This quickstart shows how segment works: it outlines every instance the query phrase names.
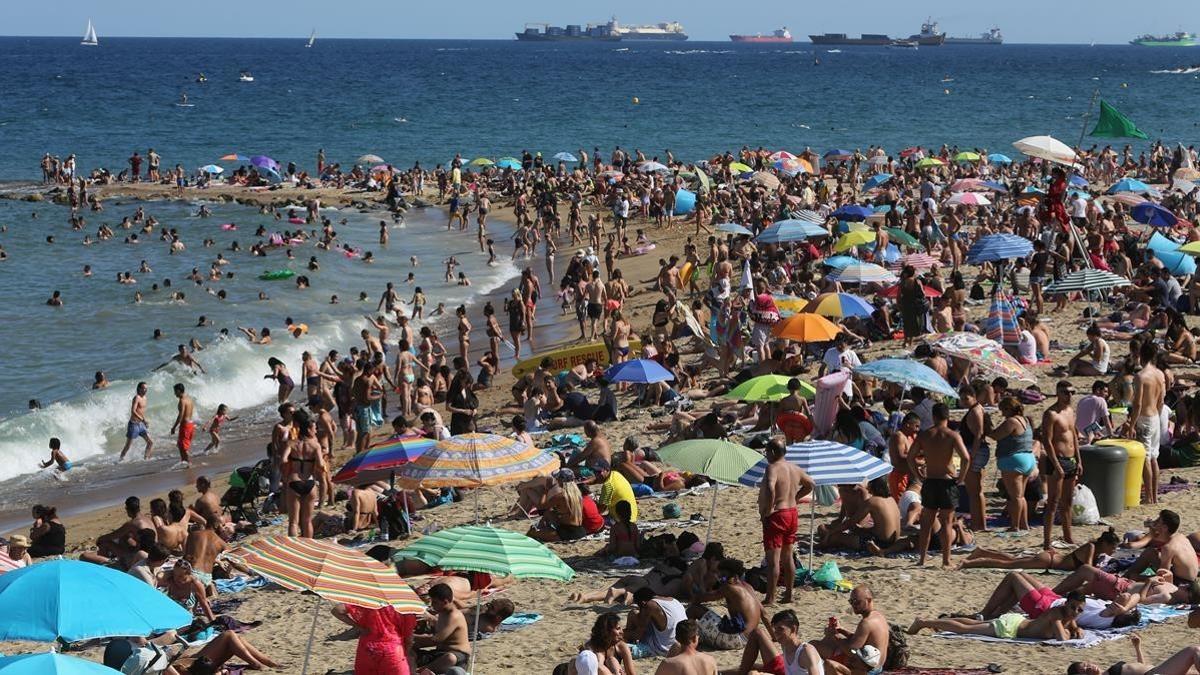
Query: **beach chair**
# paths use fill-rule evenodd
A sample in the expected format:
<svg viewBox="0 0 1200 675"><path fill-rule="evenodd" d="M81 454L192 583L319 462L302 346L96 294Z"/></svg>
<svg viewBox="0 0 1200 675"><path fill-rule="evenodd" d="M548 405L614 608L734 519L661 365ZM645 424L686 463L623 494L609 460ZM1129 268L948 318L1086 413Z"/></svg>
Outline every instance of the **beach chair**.
<svg viewBox="0 0 1200 675"><path fill-rule="evenodd" d="M238 467L230 476L230 486L221 498L221 505L234 519L256 523L261 515L258 500L269 495L270 489L270 459L265 459L249 467Z"/></svg>

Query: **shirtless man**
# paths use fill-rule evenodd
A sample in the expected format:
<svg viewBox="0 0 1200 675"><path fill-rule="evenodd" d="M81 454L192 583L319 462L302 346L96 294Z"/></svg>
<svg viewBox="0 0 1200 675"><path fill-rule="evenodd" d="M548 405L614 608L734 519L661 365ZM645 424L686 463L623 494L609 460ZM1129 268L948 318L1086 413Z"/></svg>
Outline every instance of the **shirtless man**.
<svg viewBox="0 0 1200 675"><path fill-rule="evenodd" d="M899 429L891 435L888 441L889 461L893 468L892 472L888 476L889 491L892 498L898 501L913 481L908 468L908 457L914 440L920 429L921 421L919 415L913 412L909 412L904 416Z"/></svg>
<svg viewBox="0 0 1200 675"><path fill-rule="evenodd" d="M432 634L414 635L413 644L417 649L417 660L428 670L439 675L456 666L465 669L470 661L471 645L467 620L455 604L453 591L447 584L439 583L429 589L429 604L436 616Z"/></svg>
<svg viewBox="0 0 1200 675"><path fill-rule="evenodd" d="M360 333L365 345L368 354L373 357L376 353L383 354L384 352L383 347L379 339L375 336L371 334L369 330L363 329Z"/></svg>
<svg viewBox="0 0 1200 675"><path fill-rule="evenodd" d="M1076 618L1084 611L1085 597L1076 591L1068 595L1065 603L1047 610L1035 619L1029 619L1018 613L1005 614L993 620L981 620L966 618L936 619L915 619L907 632L914 635L924 628L940 631L996 637L1007 639L1026 638L1066 640L1081 637L1083 632L1076 623Z"/></svg>
<svg viewBox="0 0 1200 675"><path fill-rule="evenodd" d="M587 299L587 314L590 324L590 340L594 341L596 339L598 323L603 314L607 298L607 290L605 284L600 281L600 271L593 271L591 280L586 285L584 292Z"/></svg>
<svg viewBox="0 0 1200 675"><path fill-rule="evenodd" d="M852 632L838 626L836 622L827 625L822 639L811 642L823 658L827 672L849 675L864 675L881 673L888 656L889 626L886 616L873 606L873 595L868 585L859 585L854 588L849 597L849 604L854 613L861 617L859 624ZM831 659L840 656L848 665Z"/></svg>
<svg viewBox="0 0 1200 675"><path fill-rule="evenodd" d="M758 508L763 530L763 543L767 564L767 588L763 602L766 606L774 604L776 588L782 578L784 589L781 600L785 605L792 602L795 571L793 552L798 526L797 504L800 499L812 492L815 486L812 480L802 469L785 460L786 446L778 439L773 439L766 444L765 453L768 462L763 479L759 487Z"/></svg>
<svg viewBox="0 0 1200 675"><path fill-rule="evenodd" d="M115 557L124 553L131 547L136 547L138 533L144 530L154 531L154 524L150 517L141 514L141 503L139 497L131 496L126 499L124 504L127 517L127 521L114 531L97 539L97 549L101 556L108 557Z"/></svg>
<svg viewBox="0 0 1200 675"><path fill-rule="evenodd" d="M181 383L175 383L173 392L178 400L176 418L170 430L171 434L177 434L177 447L179 451L181 464L190 466L189 453L193 439L196 425L194 421L194 400L185 393L185 386Z"/></svg>
<svg viewBox="0 0 1200 675"><path fill-rule="evenodd" d="M207 373L202 366L187 349L186 345L180 344L177 348L177 353L166 362L153 369L155 371L159 370L173 363L180 363L188 367L193 371L198 371L201 373Z"/></svg>
<svg viewBox="0 0 1200 675"><path fill-rule="evenodd" d="M383 397L383 391L374 369L370 363L363 361L360 373L355 379L351 391L354 407L354 416L356 428L355 447L355 452L361 452L367 448L372 424L372 404Z"/></svg>
<svg viewBox="0 0 1200 675"><path fill-rule="evenodd" d="M685 620L676 625L675 634L678 649L677 653L661 662L655 671L655 675L717 675L717 668L715 660L709 655L699 651L699 628L696 622L691 620Z"/></svg>
<svg viewBox="0 0 1200 675"><path fill-rule="evenodd" d="M744 650L760 623L763 613L763 609L751 586L744 581L745 568L741 561L726 557L717 564L717 587L714 598L723 600L728 613L728 617L721 617L718 613L699 604L694 604L688 607L689 618L696 618L700 632L707 646L722 649L733 649Z"/></svg>
<svg viewBox="0 0 1200 675"><path fill-rule="evenodd" d="M584 448L567 462L566 468L575 469L581 465L594 471L599 462L603 461L606 466L611 466L612 452L609 442L604 432L595 421L589 421L584 424L583 430L588 441ZM592 482L588 480L582 482Z"/></svg>
<svg viewBox="0 0 1200 675"><path fill-rule="evenodd" d="M842 500L842 511L828 526L818 529L819 546L824 549L846 549L856 551L866 551L875 554L896 542L901 533L901 520L897 502L889 497L872 496L862 484L838 486L838 493ZM869 528L862 526L868 521L872 524Z"/></svg>
<svg viewBox="0 0 1200 675"><path fill-rule="evenodd" d="M943 568L950 566L952 528L958 493L957 486L962 480L961 472L970 466L970 458L960 435L948 427L950 412L947 405L940 403L933 406L931 413L934 425L928 429L919 433L909 454L908 461L910 474L924 476L921 494L923 507L918 545L918 566L923 566L926 560L934 519L940 520ZM956 453L961 461L959 475L955 474L952 461ZM923 468L916 460L924 457Z"/></svg>
<svg viewBox="0 0 1200 675"><path fill-rule="evenodd" d="M1180 517L1178 513L1164 509L1149 526L1150 542L1133 565L1129 567L1124 576L1135 579L1144 578L1142 572L1148 568L1156 570L1169 570L1173 576L1173 583L1181 587L1187 587L1197 580L1200 565L1197 554L1187 537L1179 533Z"/></svg>
<svg viewBox="0 0 1200 675"><path fill-rule="evenodd" d="M151 500L151 519L155 528L158 543L173 553L177 554L182 552L188 536L188 526L192 519L193 511L185 510L184 516L180 521L173 523L169 522L169 517L166 502L160 498ZM204 521L200 519L202 527Z"/></svg>
<svg viewBox="0 0 1200 675"><path fill-rule="evenodd" d="M153 443L148 431L148 421L146 417L147 396L148 387L146 382L139 382L136 387L136 393L131 402L129 419L127 427L126 442L121 452L119 461L124 459L129 450L134 439L140 436L145 440L146 445L143 458L149 458L153 448Z"/></svg>
<svg viewBox="0 0 1200 675"><path fill-rule="evenodd" d="M1128 420L1122 428L1122 436L1135 439L1145 445L1146 457L1143 472L1143 503L1156 505L1159 476L1158 458L1161 433L1160 415L1163 407L1166 388L1164 373L1154 365L1159 348L1153 341L1145 341L1138 352L1142 367L1135 377L1133 395Z"/></svg>
<svg viewBox="0 0 1200 675"><path fill-rule="evenodd" d="M222 524L229 523L230 519L223 514L220 499L217 494L211 491L211 481L204 475L196 477L195 485L198 495L192 508L205 522L215 521Z"/></svg>
<svg viewBox="0 0 1200 675"><path fill-rule="evenodd" d="M319 495L318 504L323 503L329 506L334 506L335 491L330 474L333 458L333 450L337 429L337 424L329 410L329 406L322 402L310 402L308 408L316 428L316 438L325 459L324 469L319 479Z"/></svg>
<svg viewBox="0 0 1200 675"><path fill-rule="evenodd" d="M208 591L209 595L214 594L213 583L213 568L218 558L227 548L226 543L218 533L216 528L221 524L218 520L208 522L204 528L192 532L187 538L184 554L184 559L191 563L193 573L200 581Z"/></svg>
<svg viewBox="0 0 1200 675"><path fill-rule="evenodd" d="M1075 486L1083 471L1082 458L1078 450L1078 437L1075 412L1071 399L1075 391L1069 381L1063 380L1057 383L1055 401L1043 414L1042 425L1045 453L1047 496L1044 512L1046 514L1043 529L1043 548L1051 551L1051 535L1056 513L1061 521L1064 541L1073 544L1071 525L1071 509ZM1157 426L1158 417L1156 412L1154 420Z"/></svg>

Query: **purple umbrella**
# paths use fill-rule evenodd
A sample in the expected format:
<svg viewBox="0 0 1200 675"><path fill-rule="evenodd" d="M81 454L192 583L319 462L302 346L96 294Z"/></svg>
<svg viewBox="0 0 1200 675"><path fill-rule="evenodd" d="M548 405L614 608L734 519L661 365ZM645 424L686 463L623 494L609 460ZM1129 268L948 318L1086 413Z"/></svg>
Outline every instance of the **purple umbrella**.
<svg viewBox="0 0 1200 675"><path fill-rule="evenodd" d="M255 166L261 168L265 168L273 171L278 172L279 165L277 161L264 155L260 155L251 157L250 163Z"/></svg>

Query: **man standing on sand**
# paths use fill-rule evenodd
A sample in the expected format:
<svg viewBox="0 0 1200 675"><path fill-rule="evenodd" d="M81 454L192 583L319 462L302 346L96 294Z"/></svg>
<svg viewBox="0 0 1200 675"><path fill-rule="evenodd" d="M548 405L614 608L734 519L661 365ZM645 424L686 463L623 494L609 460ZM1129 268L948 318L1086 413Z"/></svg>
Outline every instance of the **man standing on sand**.
<svg viewBox="0 0 1200 675"><path fill-rule="evenodd" d="M1074 543L1071 526L1073 497L1076 482L1083 473L1082 458L1078 450L1078 436L1074 409L1071 400L1075 390L1069 381L1063 380L1056 384L1056 400L1043 414L1042 424L1046 471L1047 496L1044 510L1043 545L1044 550L1051 550L1051 536L1056 512L1061 521L1064 542Z"/></svg>
<svg viewBox="0 0 1200 675"><path fill-rule="evenodd" d="M699 642L699 630L696 621L685 620L676 625L675 632L678 652L674 655L660 663L655 671L655 675L717 675L717 668L715 660L710 656L698 650Z"/></svg>
<svg viewBox="0 0 1200 675"><path fill-rule="evenodd" d="M854 613L862 618L853 633L832 622L826 626L825 635L822 639L811 642L823 658L827 672L843 675L874 675L882 672L888 656L889 636L889 625L885 614L873 608L873 596L869 586L858 584L850 594L849 603ZM843 657L834 662L834 657Z"/></svg>
<svg viewBox="0 0 1200 675"><path fill-rule="evenodd" d="M1122 430L1122 436L1135 439L1145 446L1145 463L1143 471L1144 504L1156 504L1159 476L1158 458L1161 438L1161 413L1164 404L1165 390L1165 376L1155 363L1159 348L1153 341L1146 341L1140 346L1139 355L1142 367L1135 378L1130 414Z"/></svg>
<svg viewBox="0 0 1200 675"><path fill-rule="evenodd" d="M136 393L131 403L129 420L127 426L126 441L120 456L119 461L124 459L134 439L142 436L146 444L144 455L145 460L149 458L153 448L153 444L148 431L148 422L145 417L147 402L146 397L148 389L146 382L139 382L136 387Z"/></svg>
<svg viewBox="0 0 1200 675"><path fill-rule="evenodd" d="M177 409L177 416L171 428L171 433L175 434L178 430L177 443L181 464L190 465L189 452L193 440L195 428L194 415L194 400L185 393L185 386L181 383L175 383L174 388L174 394L178 400Z"/></svg>
<svg viewBox="0 0 1200 675"><path fill-rule="evenodd" d="M593 271L591 280L587 282L584 292L587 299L587 314L590 324L590 340L595 341L598 323L602 316L607 297L606 285L600 281L600 271Z"/></svg>
<svg viewBox="0 0 1200 675"><path fill-rule="evenodd" d="M918 542L919 566L924 566L932 533L933 522L935 517L942 523L940 532L943 567L949 567L952 535L952 524L958 499L958 484L962 482L961 474L969 467L970 459L960 435L948 427L950 412L947 405L938 402L931 410L933 426L919 433L909 453L908 460L910 475L924 477L921 493L923 508ZM961 461L959 475L954 474L953 459L956 453ZM924 457L923 469L917 460Z"/></svg>
<svg viewBox="0 0 1200 675"><path fill-rule="evenodd" d="M774 605L776 589L782 579L784 589L781 600L785 605L792 602L795 573L795 565L792 553L796 539L798 524L797 501L814 490L813 481L802 469L785 460L786 446L778 439L773 439L765 446L765 455L768 461L762 482L759 487L758 508L763 530L763 543L767 564L767 584L763 604Z"/></svg>

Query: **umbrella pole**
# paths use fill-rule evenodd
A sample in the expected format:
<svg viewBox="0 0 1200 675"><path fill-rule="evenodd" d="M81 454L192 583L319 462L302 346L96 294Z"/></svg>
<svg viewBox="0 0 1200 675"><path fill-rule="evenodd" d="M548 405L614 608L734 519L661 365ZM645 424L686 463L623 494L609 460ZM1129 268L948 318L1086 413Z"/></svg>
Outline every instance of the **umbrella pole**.
<svg viewBox="0 0 1200 675"><path fill-rule="evenodd" d="M720 484L713 483L711 488L712 490L712 497L710 511L710 516L707 528L705 542L706 546L711 540L711 535L713 524L713 520L715 516L715 511L717 499L717 491Z"/></svg>
<svg viewBox="0 0 1200 675"><path fill-rule="evenodd" d="M810 577L813 572L813 563L815 543L815 514L816 492L810 493L810 547L808 559L808 573Z"/></svg>
<svg viewBox="0 0 1200 675"><path fill-rule="evenodd" d="M302 671L303 675L307 675L311 653L311 649L315 636L315 630L317 626L321 604L321 597L317 596L314 603L313 618L310 629L310 633L306 648L305 657Z"/></svg>
<svg viewBox="0 0 1200 675"><path fill-rule="evenodd" d="M474 615L473 629L471 637L472 647L469 663L469 673L474 674L474 666L477 648L477 642L479 631L479 625L481 610L482 587L477 590L477 600Z"/></svg>

